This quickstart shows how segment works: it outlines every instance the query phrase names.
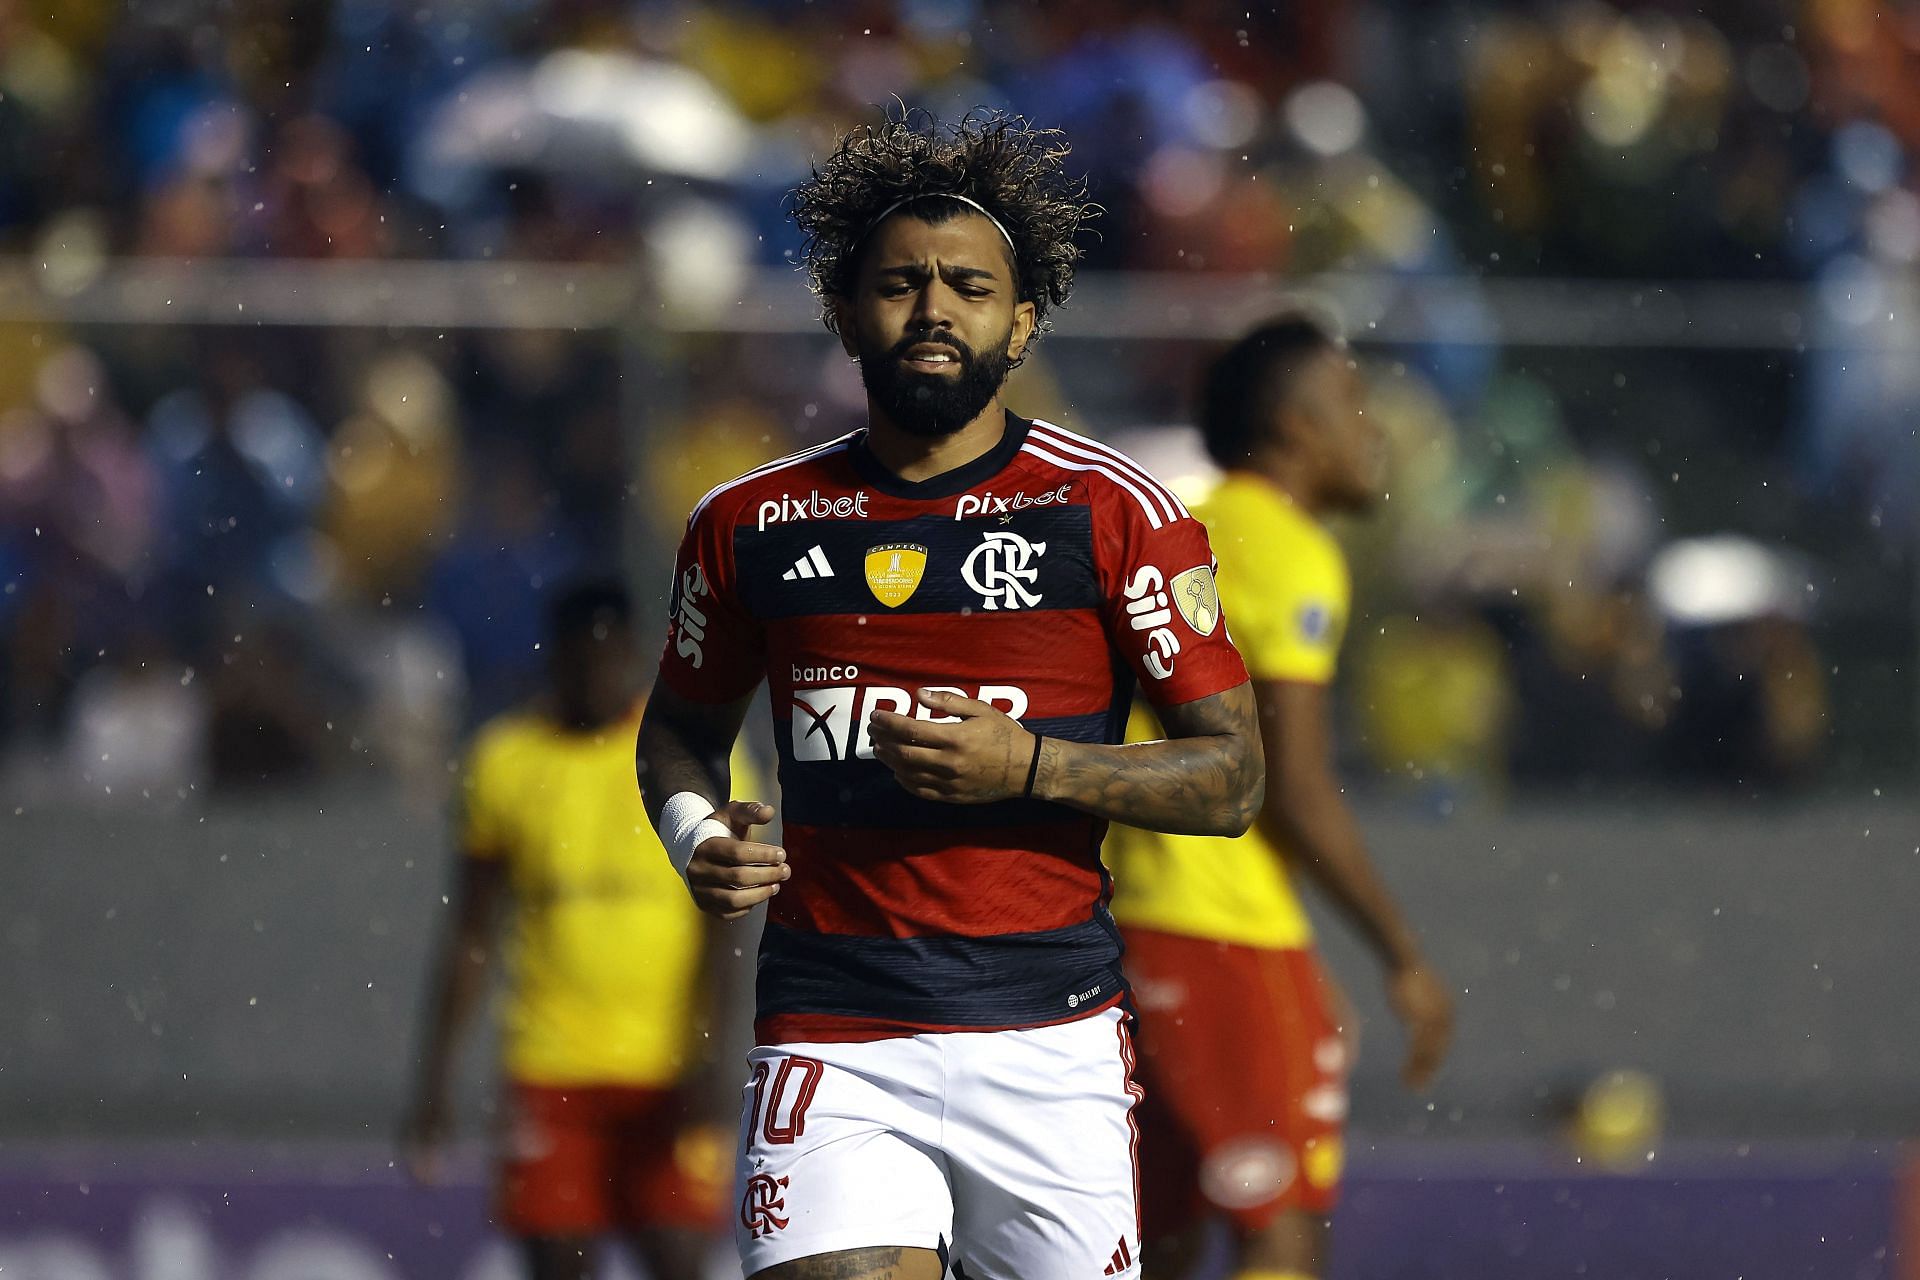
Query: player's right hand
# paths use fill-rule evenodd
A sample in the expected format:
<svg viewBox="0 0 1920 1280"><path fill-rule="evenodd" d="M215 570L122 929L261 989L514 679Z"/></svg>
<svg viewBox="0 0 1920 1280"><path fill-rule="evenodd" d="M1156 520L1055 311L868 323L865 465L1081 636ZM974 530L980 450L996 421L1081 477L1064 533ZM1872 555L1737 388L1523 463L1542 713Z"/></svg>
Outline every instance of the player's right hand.
<svg viewBox="0 0 1920 1280"><path fill-rule="evenodd" d="M761 802L732 801L715 812L714 817L726 823L734 833L733 838L714 836L700 843L687 867L687 883L698 908L723 920L736 920L780 891L780 886L790 875L784 848L745 839L751 828L771 822L775 812L772 806Z"/></svg>

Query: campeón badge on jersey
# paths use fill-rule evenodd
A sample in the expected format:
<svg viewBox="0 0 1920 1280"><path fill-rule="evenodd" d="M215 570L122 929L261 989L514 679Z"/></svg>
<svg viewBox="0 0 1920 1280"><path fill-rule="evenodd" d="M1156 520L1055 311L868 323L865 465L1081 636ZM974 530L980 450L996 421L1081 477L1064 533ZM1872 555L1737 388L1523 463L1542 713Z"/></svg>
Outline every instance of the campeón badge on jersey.
<svg viewBox="0 0 1920 1280"><path fill-rule="evenodd" d="M865 579L874 597L887 608L898 608L914 594L923 579L928 553L924 545L908 543L888 543L869 548L864 559Z"/></svg>
<svg viewBox="0 0 1920 1280"><path fill-rule="evenodd" d="M1220 608L1215 579L1211 567L1202 565L1175 575L1170 583L1171 593L1181 615L1196 632L1203 636L1211 635L1220 618Z"/></svg>

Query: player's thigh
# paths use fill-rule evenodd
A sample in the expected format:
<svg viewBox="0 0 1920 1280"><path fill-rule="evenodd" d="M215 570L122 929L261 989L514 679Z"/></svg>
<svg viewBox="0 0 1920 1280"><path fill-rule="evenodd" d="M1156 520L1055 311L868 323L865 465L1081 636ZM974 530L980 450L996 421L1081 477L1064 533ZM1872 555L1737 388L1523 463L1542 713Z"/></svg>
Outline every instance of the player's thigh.
<svg viewBox="0 0 1920 1280"><path fill-rule="evenodd" d="M953 1203L945 1159L937 1149L940 1098L938 1053L909 1038L861 1044L759 1047L749 1055L749 1080L745 1087L737 1184L741 1198L732 1222L744 1272L749 1276L810 1258L868 1250L936 1251L953 1235ZM891 1267L915 1267L914 1259L905 1252Z"/></svg>
<svg viewBox="0 0 1920 1280"><path fill-rule="evenodd" d="M1297 1163L1297 1180L1284 1200L1287 1210L1299 1212L1305 1231L1317 1239L1324 1233L1320 1224L1333 1213L1344 1168L1344 1130L1349 1110L1349 1083L1353 1036L1342 1032L1343 1021L1352 1024L1336 1003L1339 994L1325 978L1318 955L1310 949L1275 952L1269 959L1275 973L1274 983L1291 1010L1286 1086L1287 1110L1283 1125Z"/></svg>
<svg viewBox="0 0 1920 1280"><path fill-rule="evenodd" d="M1247 1115L1265 1111L1277 1120L1279 1103L1261 1100L1266 1063L1247 1038L1248 1016L1235 1008L1252 989L1262 1003L1261 980L1248 951L1217 942L1150 930L1126 929L1126 962L1139 1017L1139 1076L1147 1095L1137 1114L1141 1131L1143 1222L1152 1248L1172 1247L1170 1241L1191 1239L1219 1209L1202 1195L1202 1163L1216 1144L1247 1131Z"/></svg>
<svg viewBox="0 0 1920 1280"><path fill-rule="evenodd" d="M732 1204L731 1187L734 1166L733 1135L719 1126L693 1124L685 1096L663 1090L629 1089L618 1092L617 1155L613 1172L623 1231L677 1231L714 1238L723 1235Z"/></svg>
<svg viewBox="0 0 1920 1280"><path fill-rule="evenodd" d="M940 1280L946 1267L937 1251L926 1249L891 1246L847 1250L795 1259L754 1274L748 1280Z"/></svg>
<svg viewBox="0 0 1920 1280"><path fill-rule="evenodd" d="M1332 1207L1342 1160L1341 1129L1346 1113L1347 1048L1340 1037L1312 952L1241 947L1166 937L1142 940L1160 977L1184 977L1185 996L1176 1009L1145 1009L1143 1038L1152 1037L1143 1072L1152 1098L1143 1155L1153 1161L1157 1144L1170 1143L1191 1154L1196 1193L1188 1207L1225 1216L1241 1234L1262 1231L1283 1212L1327 1213ZM1160 1217L1149 1202L1150 1223Z"/></svg>
<svg viewBox="0 0 1920 1280"><path fill-rule="evenodd" d="M1062 1026L967 1037L978 1043L953 1056L967 1065L957 1070L947 1099L948 1147L955 1190L955 1271L969 1280L1088 1280L1096 1276L1134 1276L1140 1264L1136 1107L1130 1017L1115 1008Z"/></svg>
<svg viewBox="0 0 1920 1280"><path fill-rule="evenodd" d="M604 1118L596 1090L513 1084L506 1092L494 1216L508 1233L526 1239L581 1239L594 1237L618 1225L621 1214L613 1176L617 1142Z"/></svg>

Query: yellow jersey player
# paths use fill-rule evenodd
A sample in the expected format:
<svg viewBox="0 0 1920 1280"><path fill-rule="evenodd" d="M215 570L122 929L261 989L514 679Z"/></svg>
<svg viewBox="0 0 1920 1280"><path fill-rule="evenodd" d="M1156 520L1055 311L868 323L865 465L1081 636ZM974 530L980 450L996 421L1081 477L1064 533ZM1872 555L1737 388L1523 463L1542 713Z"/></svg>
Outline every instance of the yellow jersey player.
<svg viewBox="0 0 1920 1280"><path fill-rule="evenodd" d="M1322 1275L1326 1228L1340 1175L1349 1047L1338 997L1320 973L1310 925L1292 886L1296 870L1314 880L1362 933L1386 969L1390 1003L1409 1033L1405 1080L1424 1088L1444 1054L1451 1032L1451 1002L1371 863L1332 766L1329 687L1349 610L1350 583L1342 551L1319 521L1325 513L1364 510L1379 487L1380 440L1363 413L1361 380L1342 342L1312 320L1290 316L1261 327L1230 348L1206 373L1199 419L1206 446L1226 475L1193 511L1208 527L1217 560L1217 600L1194 605L1222 610L1255 684L1269 782L1256 826L1239 839L1163 835L1116 826L1106 848L1117 886L1112 910L1122 929L1141 1022L1143 1203L1147 1235L1171 1275L1190 1256L1207 1219L1225 1219L1233 1229L1235 1272L1243 1280L1301 1280ZM1142 741L1162 736L1140 710L1129 736Z"/></svg>
<svg viewBox="0 0 1920 1280"><path fill-rule="evenodd" d="M592 1275L597 1238L624 1234L659 1280L696 1276L723 1221L729 1189L724 1134L702 1135L683 1085L701 1013L706 925L665 856L632 782L632 745L642 712L628 597L614 584L583 584L558 597L549 620L547 693L537 705L486 723L477 736L467 763L451 927L446 932L430 987L423 1048L406 1142L410 1168L422 1180L434 1179L450 1121L448 1101L458 1038L486 993L500 919L511 907L502 1044L506 1104L494 1216L521 1244L534 1280Z"/></svg>

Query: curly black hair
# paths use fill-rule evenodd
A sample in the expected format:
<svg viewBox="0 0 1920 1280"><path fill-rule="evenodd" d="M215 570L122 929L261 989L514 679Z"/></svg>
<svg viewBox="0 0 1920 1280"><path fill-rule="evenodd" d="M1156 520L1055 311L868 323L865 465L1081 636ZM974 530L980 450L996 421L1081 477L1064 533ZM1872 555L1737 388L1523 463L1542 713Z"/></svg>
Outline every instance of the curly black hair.
<svg viewBox="0 0 1920 1280"><path fill-rule="evenodd" d="M949 128L941 129L930 114L917 111L854 129L794 193L792 216L806 237L805 252L812 290L821 300L825 325L838 332L831 300L852 296L859 248L877 218L894 205L911 201L914 214L936 222L968 209L963 203L919 197L963 196L990 211L1012 239L1019 297L1036 306L1036 333L1045 331L1047 312L1068 299L1080 250L1073 241L1082 224L1102 211L1088 202L1086 180L1069 176L1063 165L1071 150L1061 130L1036 128L1022 116L987 111L971 112Z"/></svg>

